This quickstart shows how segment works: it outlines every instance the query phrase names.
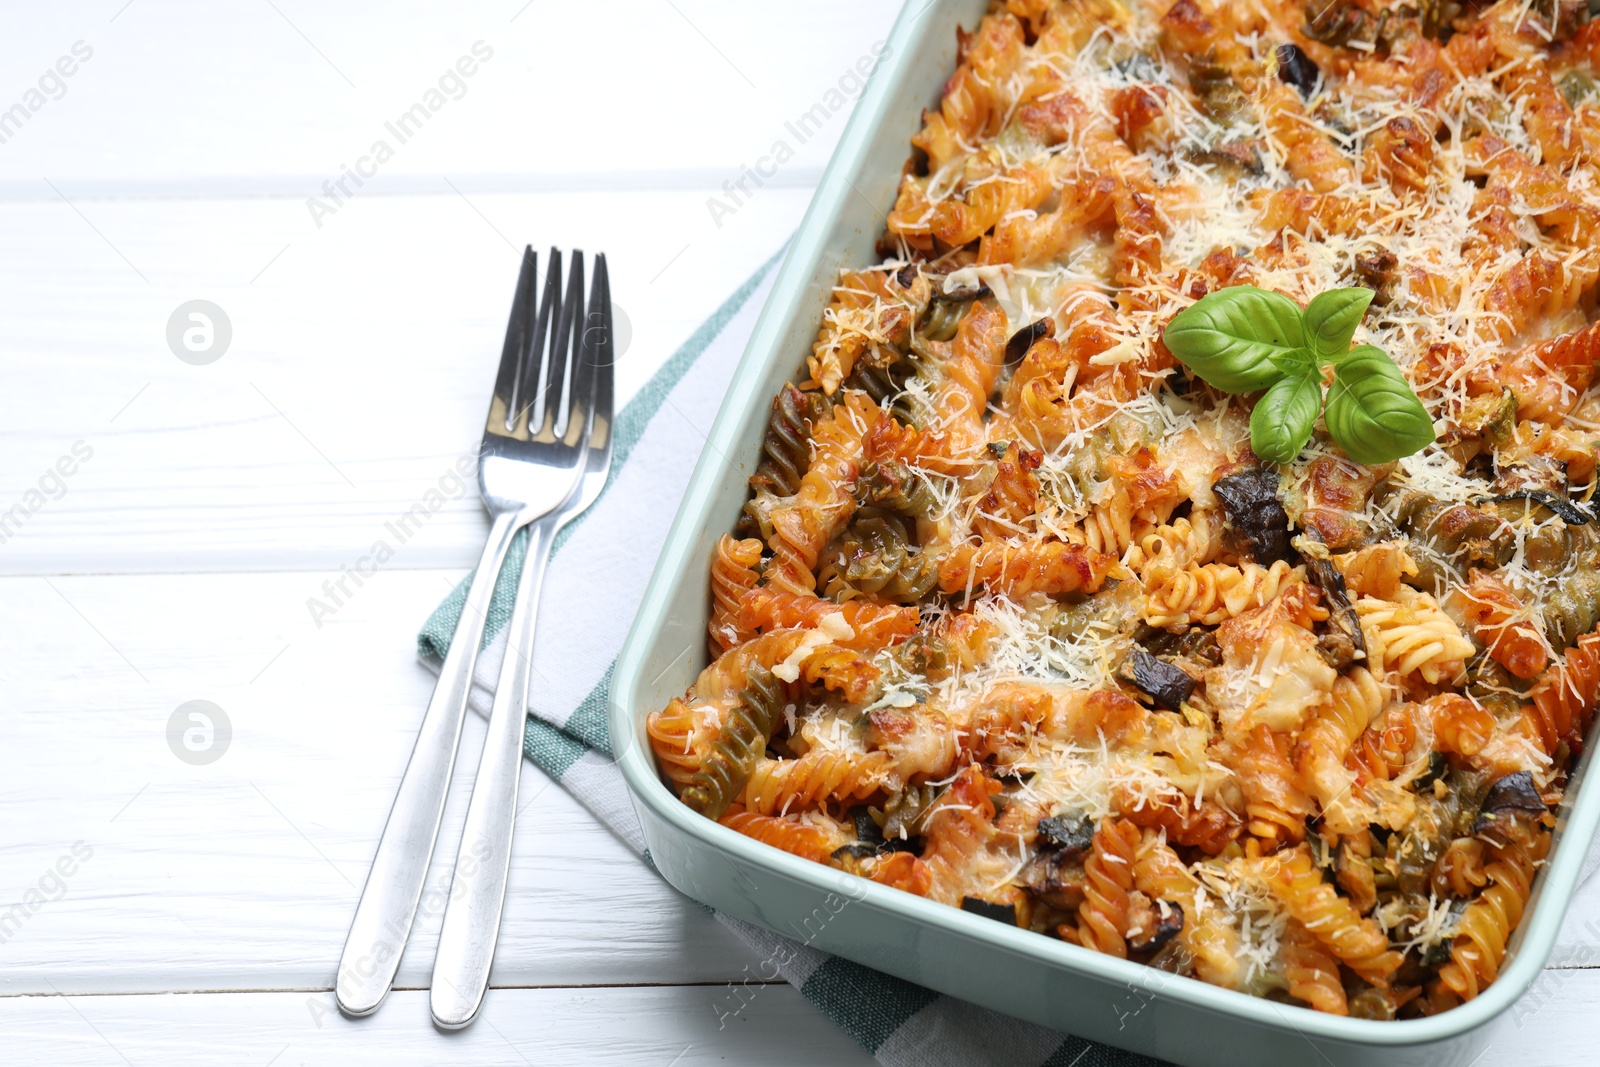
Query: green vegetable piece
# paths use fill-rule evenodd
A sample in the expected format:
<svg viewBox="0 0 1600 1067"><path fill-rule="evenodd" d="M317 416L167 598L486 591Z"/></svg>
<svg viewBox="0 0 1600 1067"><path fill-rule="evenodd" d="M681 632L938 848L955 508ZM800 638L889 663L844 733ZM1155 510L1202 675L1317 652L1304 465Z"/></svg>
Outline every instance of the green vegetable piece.
<svg viewBox="0 0 1600 1067"><path fill-rule="evenodd" d="M1284 295L1245 285L1216 290L1174 317L1164 331L1164 341L1172 354L1212 386L1235 394L1266 388L1279 379L1296 352L1306 344L1300 308Z"/></svg>
<svg viewBox="0 0 1600 1067"><path fill-rule="evenodd" d="M1280 464L1291 463L1305 446L1313 431L1323 399L1319 372L1312 371L1281 379L1270 388L1257 403L1251 417L1251 447L1260 458Z"/></svg>
<svg viewBox="0 0 1600 1067"><path fill-rule="evenodd" d="M1360 287L1334 289L1317 295L1305 309L1303 320L1307 342L1320 360L1336 361L1348 356L1354 333L1376 294L1373 290Z"/></svg>
<svg viewBox="0 0 1600 1067"><path fill-rule="evenodd" d="M1352 350L1349 356L1337 365L1335 379L1329 391L1325 414L1328 431L1353 461L1367 465L1385 463L1416 452L1435 440L1432 422L1401 371L1383 351L1367 344Z"/></svg>
<svg viewBox="0 0 1600 1067"><path fill-rule="evenodd" d="M1570 106L1575 108L1583 104L1591 102L1600 90L1592 76L1580 70L1571 70L1562 75L1557 81L1557 86Z"/></svg>
<svg viewBox="0 0 1600 1067"><path fill-rule="evenodd" d="M712 819L718 819L741 793L755 765L763 756L770 740L783 716L785 689L769 669L757 666L747 673L745 687L740 695L740 704L731 710L701 767L681 794L682 801L693 810Z"/></svg>

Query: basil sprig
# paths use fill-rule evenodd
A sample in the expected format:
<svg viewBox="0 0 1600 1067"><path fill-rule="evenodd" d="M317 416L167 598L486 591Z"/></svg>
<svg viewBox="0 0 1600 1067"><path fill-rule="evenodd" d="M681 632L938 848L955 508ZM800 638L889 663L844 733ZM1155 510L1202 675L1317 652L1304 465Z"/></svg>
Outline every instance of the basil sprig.
<svg viewBox="0 0 1600 1067"><path fill-rule="evenodd" d="M1349 346L1374 294L1366 288L1340 288L1317 295L1304 310L1286 296L1245 284L1212 292L1172 319L1162 338L1172 354L1211 386L1233 394L1265 390L1251 416L1251 446L1260 458L1281 464L1293 461L1311 437L1318 415L1323 413L1328 432L1352 460L1368 465L1388 462L1416 452L1434 440L1432 421L1393 359L1373 345ZM1335 377L1324 406L1323 368L1332 365Z"/></svg>

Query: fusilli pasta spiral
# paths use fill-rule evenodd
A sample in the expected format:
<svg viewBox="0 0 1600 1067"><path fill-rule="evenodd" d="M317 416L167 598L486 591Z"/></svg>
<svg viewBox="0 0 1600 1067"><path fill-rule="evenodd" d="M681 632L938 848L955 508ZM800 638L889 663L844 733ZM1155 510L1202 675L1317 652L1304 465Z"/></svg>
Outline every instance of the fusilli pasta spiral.
<svg viewBox="0 0 1600 1067"><path fill-rule="evenodd" d="M1413 674L1430 683L1450 682L1461 676L1465 662L1475 651L1474 646L1428 594L1402 587L1393 601L1363 595L1355 604L1371 661L1404 677Z"/></svg>
<svg viewBox="0 0 1600 1067"><path fill-rule="evenodd" d="M762 543L754 538L738 540L724 534L720 541L711 568L712 612L708 627L712 639L723 651L741 643L750 636L750 631L737 623L741 602L760 578L756 568L762 556Z"/></svg>
<svg viewBox="0 0 1600 1067"><path fill-rule="evenodd" d="M1283 941L1284 973L1290 995L1304 1001L1318 1010L1339 1015L1348 1015L1349 1009L1339 970L1339 961L1329 949L1296 920L1290 920Z"/></svg>
<svg viewBox="0 0 1600 1067"><path fill-rule="evenodd" d="M1306 846L1302 845L1266 862L1269 866L1268 886L1287 911L1353 971L1370 982L1384 982L1402 963L1401 955L1389 948L1387 938L1375 922L1364 918L1321 877Z"/></svg>
<svg viewBox="0 0 1600 1067"><path fill-rule="evenodd" d="M1086 874L1085 901L1080 907L1076 931L1079 944L1106 954L1126 958L1127 950L1126 937L1129 919L1129 893L1134 887L1134 858L1141 842L1140 830L1130 823L1105 820L1096 831L1089 856L1083 861Z"/></svg>
<svg viewBox="0 0 1600 1067"><path fill-rule="evenodd" d="M736 798L766 746L782 713L783 693L776 678L768 670L760 669L749 674L739 704L729 712L701 765L680 795L684 803L709 818L718 818Z"/></svg>
<svg viewBox="0 0 1600 1067"><path fill-rule="evenodd" d="M1252 608L1262 607L1287 585L1304 579L1304 571L1278 560L1269 567L1248 563L1232 566L1221 564L1193 565L1173 575L1149 593L1145 607L1145 620L1150 626L1171 627L1195 624L1214 625Z"/></svg>
<svg viewBox="0 0 1600 1067"><path fill-rule="evenodd" d="M1520 822L1504 840L1490 847L1491 859L1485 870L1490 884L1466 906L1451 948L1451 960L1440 969L1439 984L1463 1000L1473 999L1495 978L1505 954L1507 941L1520 919L1530 891L1535 866L1542 860L1549 846L1549 835L1540 828Z"/></svg>
<svg viewBox="0 0 1600 1067"><path fill-rule="evenodd" d="M1352 594L1387 599L1395 597L1402 583L1418 574L1418 567L1407 552L1404 544L1397 542L1385 542L1367 546L1351 553L1334 557L1335 562L1341 571Z"/></svg>
<svg viewBox="0 0 1600 1067"><path fill-rule="evenodd" d="M734 804L720 816L717 821L742 834L810 861L823 864L829 863L834 850L842 844L842 836L795 817L769 816L746 811Z"/></svg>
<svg viewBox="0 0 1600 1067"><path fill-rule="evenodd" d="M785 814L828 802L864 799L881 789L894 787L893 762L887 753L832 752L817 748L794 760L759 759L752 768L739 800L747 810L766 815Z"/></svg>

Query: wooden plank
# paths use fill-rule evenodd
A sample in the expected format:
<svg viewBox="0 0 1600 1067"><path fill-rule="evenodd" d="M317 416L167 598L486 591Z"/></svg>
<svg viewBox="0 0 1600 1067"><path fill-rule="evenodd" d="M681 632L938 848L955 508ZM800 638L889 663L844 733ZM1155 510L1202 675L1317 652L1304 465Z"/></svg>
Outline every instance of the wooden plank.
<svg viewBox="0 0 1600 1067"><path fill-rule="evenodd" d="M1546 971L1523 998L1491 1026L1489 1046L1476 1062L1483 1064L1513 1064L1531 1067L1572 1067L1594 1063L1594 1003L1600 995L1600 969Z"/></svg>
<svg viewBox="0 0 1600 1067"><path fill-rule="evenodd" d="M321 6L293 0L239 7L143 0L128 10L48 6L19 21L0 43L0 60L18 83L7 107L65 56L74 74L46 81L45 95L0 152L0 196L54 199L47 178L68 195L280 195L301 203L385 140L394 156L368 165L366 192L403 193L436 188L440 174L471 180L471 189L588 189L598 180L615 187L718 186L786 140L794 154L773 180L793 185L814 184L838 137L848 106L829 92L857 84L855 67L885 35L900 5L896 0L834 0L764 7L759 18L724 0L630 0L602 5L529 3L391 7ZM820 104L825 120L803 140L784 126ZM420 103L425 109L413 126L387 128ZM464 57L472 74L461 78L455 66Z"/></svg>
<svg viewBox="0 0 1600 1067"><path fill-rule="evenodd" d="M766 190L719 231L705 218L701 193L394 197L358 201L314 231L298 205L283 200L113 201L85 206L99 234L65 204L0 204L0 224L9 236L0 256L0 311L9 332L0 367L9 385L0 395L0 519L0 573L315 568L348 564L444 478L479 439L519 259L510 241L610 250L615 301L631 323L632 338L618 361L619 395L624 402L723 300L784 244L807 204L807 190ZM470 566L487 528L476 493L454 484L455 496L401 552L397 567ZM218 361L201 367L182 362L167 348L166 325L177 306L196 297L216 302L232 321L232 344ZM70 449L80 440L93 457L74 468ZM59 479L54 469L64 455L74 473Z"/></svg>
<svg viewBox="0 0 1600 1067"><path fill-rule="evenodd" d="M0 579L0 629L12 644L3 667L7 728L0 754L0 882L12 903L39 889L40 907L0 925L6 964L0 971L0 993L133 992L197 989L326 988L433 680L413 657L414 630L457 572L382 571L320 631L310 624L301 600L324 578L316 573ZM530 766L525 773L509 898L493 980L516 985L723 981L741 975L754 956L702 908L669 887L563 791ZM398 978L401 986L427 986L444 894L481 741L482 722L471 717L425 907ZM232 726L230 746L209 766L183 762L169 745L168 722L179 705L200 698L220 706Z"/></svg>
<svg viewBox="0 0 1600 1067"><path fill-rule="evenodd" d="M357 1021L345 1020L332 1009L330 995L305 992L148 996L8 998L0 1001L8 1062L94 1065L255 1063L272 1067L380 1063L397 1066L449 1063L525 1067L529 1064L648 1065L675 1067L730 1063L804 1067L869 1065L875 1061L789 987L781 984L753 989L742 1011L723 1020L717 1011L730 992L723 986L492 990L479 1020L466 1030L445 1034L432 1028L424 992L396 992L376 1015Z"/></svg>
<svg viewBox="0 0 1600 1067"><path fill-rule="evenodd" d="M1588 882L1578 885L1549 961L1549 966L1566 968L1587 967L1600 967L1600 878L1591 878Z"/></svg>

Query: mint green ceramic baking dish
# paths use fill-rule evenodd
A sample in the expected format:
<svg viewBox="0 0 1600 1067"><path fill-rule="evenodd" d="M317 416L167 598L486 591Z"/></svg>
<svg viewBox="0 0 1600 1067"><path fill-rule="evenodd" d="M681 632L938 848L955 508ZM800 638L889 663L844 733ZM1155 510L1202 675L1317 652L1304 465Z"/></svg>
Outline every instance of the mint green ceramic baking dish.
<svg viewBox="0 0 1600 1067"><path fill-rule="evenodd" d="M685 690L705 662L709 561L718 535L731 529L746 497L746 479L754 468L772 395L802 367L839 265L871 262L922 108L934 106L955 64L955 27L974 27L986 8L984 0L910 0L897 23L785 260L711 433L616 667L610 693L610 731L655 864L674 887L716 908L783 933L806 929L820 948L939 991L1070 1033L1185 1064L1276 1067L1288 1063L1443 1065L1472 1063L1486 1043L1485 1025L1506 1010L1539 974L1552 946L1600 817L1600 793L1581 787L1589 759L1580 764L1562 809L1550 860L1535 882L1533 897L1498 980L1478 999L1431 1019L1389 1022L1342 1018L1266 1001L1100 954L935 903L799 859L702 818L679 803L657 775L645 735L645 716ZM825 924L805 924L832 893L852 900Z"/></svg>

